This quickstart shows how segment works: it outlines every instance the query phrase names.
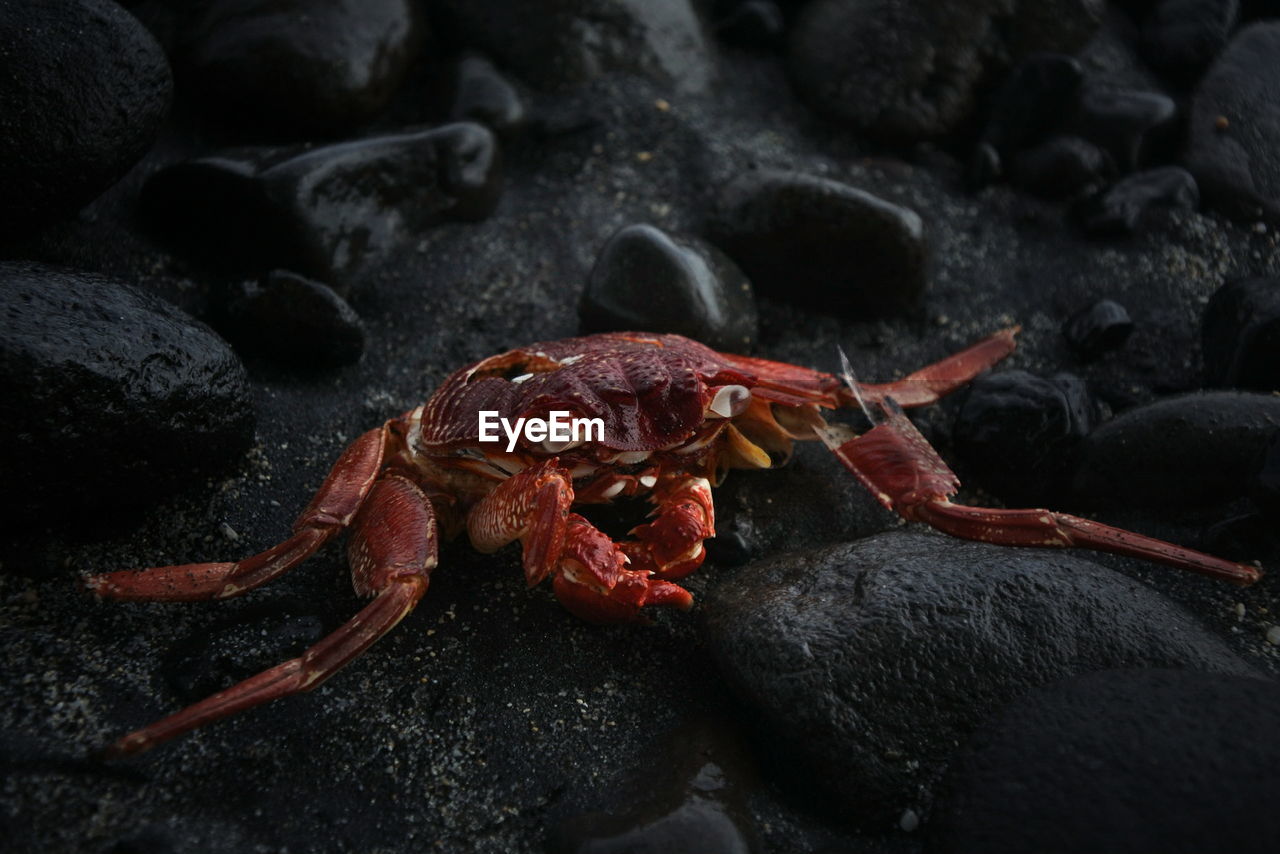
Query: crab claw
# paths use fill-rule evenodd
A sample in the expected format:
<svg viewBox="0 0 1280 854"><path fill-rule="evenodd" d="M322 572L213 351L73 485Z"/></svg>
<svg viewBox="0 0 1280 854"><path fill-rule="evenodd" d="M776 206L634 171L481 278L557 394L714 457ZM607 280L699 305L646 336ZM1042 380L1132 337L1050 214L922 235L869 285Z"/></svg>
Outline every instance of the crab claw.
<svg viewBox="0 0 1280 854"><path fill-rule="evenodd" d="M627 570L628 559L617 545L578 514L571 514L567 520L566 542L553 578L553 590L566 609L582 619L596 623L647 623L651 620L641 609L654 606L688 609L692 604L692 595L680 585L653 578L650 572Z"/></svg>

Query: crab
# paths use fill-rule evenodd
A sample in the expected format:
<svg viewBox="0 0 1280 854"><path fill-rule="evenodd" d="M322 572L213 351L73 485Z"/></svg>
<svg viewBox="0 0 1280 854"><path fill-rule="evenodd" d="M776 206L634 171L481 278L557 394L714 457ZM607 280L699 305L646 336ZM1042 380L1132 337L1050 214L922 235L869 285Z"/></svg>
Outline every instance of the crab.
<svg viewBox="0 0 1280 854"><path fill-rule="evenodd" d="M1247 586L1261 570L1075 516L1039 509L979 508L951 502L960 482L902 410L928 404L967 383L1014 351L1013 327L899 380L882 384L858 383L846 366L841 376L754 357L722 353L676 334L608 333L530 345L479 361L450 375L427 402L360 436L344 451L284 542L241 561L168 566L93 575L86 582L101 597L122 600L209 600L239 596L285 573L344 530L350 530L348 555L355 591L373 599L353 618L300 655L119 739L104 752L109 758L138 753L188 731L265 702L313 689L371 646L411 612L427 590L440 538L466 532L475 548L490 553L518 540L529 587L549 579L558 599L577 616L600 623L643 622L654 607L689 609L693 598L677 581L703 564L705 540L715 535L712 489L732 468L767 469L788 456L794 440L820 440L888 509L958 537L1014 546L1080 547L1144 558ZM525 435L510 443L481 441L480 412L511 419L545 417L557 410L603 421L603 437L575 442ZM573 508L624 496L646 498L653 506L649 521L633 529L625 542L614 542ZM823 410L856 409L864 411L874 426L862 433L824 417Z"/></svg>

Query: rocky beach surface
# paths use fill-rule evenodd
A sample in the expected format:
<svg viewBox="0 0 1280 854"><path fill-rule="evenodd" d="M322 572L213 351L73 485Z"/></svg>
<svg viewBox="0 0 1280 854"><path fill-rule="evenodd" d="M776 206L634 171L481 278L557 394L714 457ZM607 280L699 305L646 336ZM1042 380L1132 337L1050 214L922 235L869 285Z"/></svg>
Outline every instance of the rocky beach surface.
<svg viewBox="0 0 1280 854"><path fill-rule="evenodd" d="M1263 0L807 0L470 0L210 0L11 0L0 5L0 570L0 840L17 852L760 852L1277 851L1274 793L1280 774L1280 102L1280 4ZM836 372L843 348L862 382L888 382L1014 324L1019 348L986 376L911 417L961 475L966 504L1062 509L1265 568L1261 582L1244 589L1130 558L966 543L893 517L815 442L776 471L735 472L715 491L718 534L689 586L696 605L643 626L591 626L563 610L546 585L527 590L516 547L481 556L462 538L444 544L425 599L392 634L315 691L255 709L125 761L96 758L112 739L300 653L360 609L339 545L253 594L210 604L100 602L81 583L86 573L247 556L279 541L351 439L422 402L457 367L526 343L626 327L678 332L722 349ZM637 515L627 506L593 514L608 531L625 532Z"/></svg>

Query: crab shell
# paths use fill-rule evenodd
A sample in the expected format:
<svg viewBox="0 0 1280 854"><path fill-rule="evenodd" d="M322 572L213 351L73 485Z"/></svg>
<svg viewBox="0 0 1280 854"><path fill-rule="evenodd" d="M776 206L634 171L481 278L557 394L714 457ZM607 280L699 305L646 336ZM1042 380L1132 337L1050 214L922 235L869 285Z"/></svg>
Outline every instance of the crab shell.
<svg viewBox="0 0 1280 854"><path fill-rule="evenodd" d="M435 458L482 459L505 473L539 459L557 455L581 478L601 466L645 459L649 455L667 451L687 468L721 434L728 435L728 453L715 465L717 482L728 467L769 467L767 452L787 457L793 439L813 436L806 417L784 411L793 407L836 406L844 387L836 377L792 365L722 353L680 336L621 332L533 344L479 361L450 375L422 408L414 449ZM575 449L549 442L531 443L522 434L516 461L504 452L506 443L480 442L478 412L493 411L513 424L520 418L547 418L552 411L568 411L572 418L598 418L604 423L603 440Z"/></svg>

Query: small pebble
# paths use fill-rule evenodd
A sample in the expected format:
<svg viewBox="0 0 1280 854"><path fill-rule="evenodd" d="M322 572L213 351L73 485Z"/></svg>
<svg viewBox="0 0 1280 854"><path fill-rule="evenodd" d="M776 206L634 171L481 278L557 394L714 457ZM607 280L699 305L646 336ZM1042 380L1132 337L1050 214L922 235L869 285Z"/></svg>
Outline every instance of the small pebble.
<svg viewBox="0 0 1280 854"><path fill-rule="evenodd" d="M326 369L354 363L364 351L365 335L363 323L346 301L325 284L287 271L277 270L269 273L259 282L243 282L234 289L225 306L226 333L237 345L265 355L279 362L306 369Z"/></svg>
<svg viewBox="0 0 1280 854"><path fill-rule="evenodd" d="M899 826L904 832L911 833L917 830L920 825L920 820L919 816L914 809L908 808L903 813L899 821Z"/></svg>
<svg viewBox="0 0 1280 854"><path fill-rule="evenodd" d="M273 137L309 138L310 134L348 129L372 118L388 104L419 50L424 30L410 0L313 0L305 5L305 14L294 0L224 0L199 4L186 29L176 61L183 74L184 85L203 99L206 107L228 122L260 135L262 126L273 128Z"/></svg>
<svg viewBox="0 0 1280 854"><path fill-rule="evenodd" d="M1151 210L1177 208L1193 210L1198 208L1200 200L1198 187L1192 175L1181 167L1169 166L1132 174L1102 194L1079 205L1076 212L1086 233L1096 236L1118 236L1132 233L1140 226L1145 215Z"/></svg>
<svg viewBox="0 0 1280 854"><path fill-rule="evenodd" d="M1185 84L1195 81L1227 43L1239 20L1240 0L1161 0L1145 18L1142 29L1142 53L1147 62L1171 80Z"/></svg>
<svg viewBox="0 0 1280 854"><path fill-rule="evenodd" d="M1280 645L1280 626L1274 625L1267 629L1265 637L1267 642L1273 645Z"/></svg>
<svg viewBox="0 0 1280 854"><path fill-rule="evenodd" d="M1133 332L1134 324L1125 308L1113 300L1105 299L1097 302L1075 314L1064 324L1063 335L1082 360L1092 360L1106 352L1120 348Z"/></svg>
<svg viewBox="0 0 1280 854"><path fill-rule="evenodd" d="M143 188L142 207L156 229L172 242L218 266L243 275L259 275L263 270L281 266L322 280L334 287L344 287L363 261L419 239L423 230L447 221L472 221L486 218L497 205L502 189L501 153L494 134L480 124L461 122L434 128L368 137L306 149L263 147L238 148L167 166L151 176Z"/></svg>
<svg viewBox="0 0 1280 854"><path fill-rule="evenodd" d="M1250 24L1236 33L1202 78L1190 99L1190 117L1183 161L1198 181L1208 206L1236 220L1252 224L1261 214L1268 223L1280 222L1280 103L1275 94L1280 88L1280 21L1272 18ZM1272 4L1272 16L1280 10Z"/></svg>
<svg viewBox="0 0 1280 854"><path fill-rule="evenodd" d="M620 229L604 245L590 275L578 309L584 332L640 330L677 333L699 340L715 349L742 352L751 348L758 334L758 316L752 288L740 269L720 250L696 237L671 235L649 224L635 224Z"/></svg>
<svg viewBox="0 0 1280 854"><path fill-rule="evenodd" d="M1176 136L1178 109L1173 99L1159 92L1105 89L1096 86L1087 86L1082 90L1074 117L1067 123L1068 132L1087 139L1108 151L1121 172L1137 171L1155 158L1156 153Z"/></svg>
<svg viewBox="0 0 1280 854"><path fill-rule="evenodd" d="M449 114L452 121L475 121L488 127L499 135L509 135L520 129L525 123L527 115L525 105L514 84L501 73L488 58L476 53L467 53L459 61L455 69L454 95Z"/></svg>
<svg viewBox="0 0 1280 854"><path fill-rule="evenodd" d="M1023 149L1038 142L1075 107L1075 102L1083 77L1083 70L1075 58L1067 55L1046 53L1033 56L1020 63L1007 77L996 95L982 135L982 141L994 147L1002 159L1008 159Z"/></svg>
<svg viewBox="0 0 1280 854"><path fill-rule="evenodd" d="M850 185L805 173L760 169L740 174L722 190L717 214L711 226L711 239L742 267L757 292L840 315L861 318L910 312L919 306L927 283L930 247L921 217L914 211Z"/></svg>
<svg viewBox="0 0 1280 854"><path fill-rule="evenodd" d="M1255 389L1265 391L1280 390L1280 278L1250 278L1229 282L1214 293L1205 308L1202 321L1201 338L1205 367L1205 377L1207 385Z"/></svg>
<svg viewBox="0 0 1280 854"><path fill-rule="evenodd" d="M715 20L714 27L717 37L727 44L747 48L769 48L779 45L785 32L785 18L778 4L769 0L743 0L743 2L734 2L731 7Z"/></svg>
<svg viewBox="0 0 1280 854"><path fill-rule="evenodd" d="M985 374L972 383L956 417L953 435L958 460L971 472L974 480L1008 501L1033 506L1051 504L1067 484L1076 445L1091 429L1097 417L1097 407L1084 382L1074 375L1060 373L1048 380L1018 369Z"/></svg>
<svg viewBox="0 0 1280 854"><path fill-rule="evenodd" d="M1024 189L1047 198L1065 198L1100 184L1114 172L1114 166L1108 154L1092 143L1079 137L1058 135L1050 138L1036 147L1019 152L1014 158L1011 171L1011 181Z"/></svg>

